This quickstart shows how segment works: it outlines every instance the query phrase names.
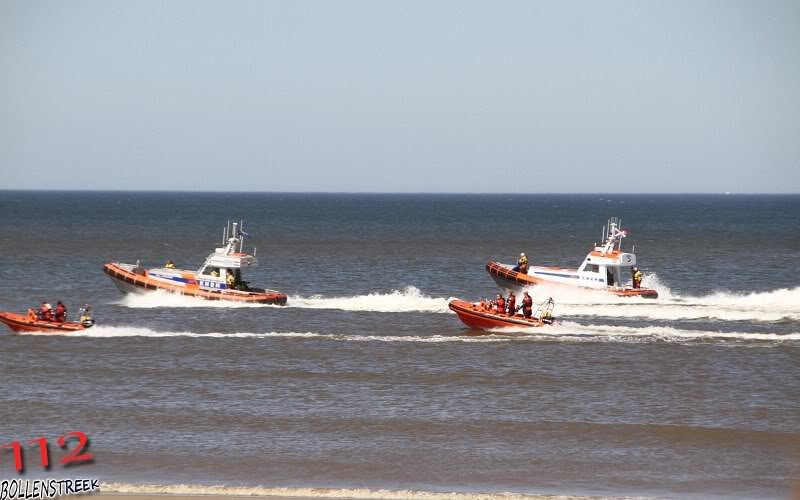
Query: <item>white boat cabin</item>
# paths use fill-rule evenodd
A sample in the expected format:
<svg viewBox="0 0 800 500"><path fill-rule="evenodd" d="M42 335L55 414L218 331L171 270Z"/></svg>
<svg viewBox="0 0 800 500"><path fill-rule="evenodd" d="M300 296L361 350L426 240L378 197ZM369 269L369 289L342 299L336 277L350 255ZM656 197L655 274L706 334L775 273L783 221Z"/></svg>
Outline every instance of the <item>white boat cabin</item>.
<svg viewBox="0 0 800 500"><path fill-rule="evenodd" d="M235 222L231 225L226 226L223 232L223 242L224 246L216 248L206 259L202 266L196 271L174 269L166 267L148 270L148 276L166 282L186 286L197 286L203 289L214 290L237 289L246 289L246 283L242 278L242 269L255 267L259 264L255 255L246 254L242 250L245 233L241 229L240 224ZM232 285L229 286L228 274L233 276Z"/></svg>
<svg viewBox="0 0 800 500"><path fill-rule="evenodd" d="M589 253L578 269L567 269L552 267L542 267L534 266L529 268L528 275L548 281L593 288L624 287L631 279L631 267L636 266L636 257L634 253L622 252L621 247L621 240L626 236L626 232L619 229L620 220L615 218L610 220L603 230L603 238L605 242L603 246L595 246L593 251Z"/></svg>

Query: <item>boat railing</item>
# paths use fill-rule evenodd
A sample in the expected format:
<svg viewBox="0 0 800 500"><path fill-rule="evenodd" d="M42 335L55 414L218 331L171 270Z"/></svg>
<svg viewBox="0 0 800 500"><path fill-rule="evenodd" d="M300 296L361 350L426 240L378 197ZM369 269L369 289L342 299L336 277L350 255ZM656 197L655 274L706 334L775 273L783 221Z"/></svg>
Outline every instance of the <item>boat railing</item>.
<svg viewBox="0 0 800 500"><path fill-rule="evenodd" d="M555 303L552 297L550 297L540 304L533 315L535 317L546 323L552 323L554 319L553 312L555 305Z"/></svg>

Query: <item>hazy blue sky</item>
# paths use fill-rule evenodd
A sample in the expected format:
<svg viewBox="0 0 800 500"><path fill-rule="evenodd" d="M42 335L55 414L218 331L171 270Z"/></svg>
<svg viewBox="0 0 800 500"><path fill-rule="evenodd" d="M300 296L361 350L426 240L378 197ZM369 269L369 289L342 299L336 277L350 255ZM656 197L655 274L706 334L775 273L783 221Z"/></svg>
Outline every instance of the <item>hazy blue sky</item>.
<svg viewBox="0 0 800 500"><path fill-rule="evenodd" d="M0 1L0 188L162 189L284 191L545 192L800 192L800 2L678 1L649 2L423 1L208 2L190 1Z"/></svg>

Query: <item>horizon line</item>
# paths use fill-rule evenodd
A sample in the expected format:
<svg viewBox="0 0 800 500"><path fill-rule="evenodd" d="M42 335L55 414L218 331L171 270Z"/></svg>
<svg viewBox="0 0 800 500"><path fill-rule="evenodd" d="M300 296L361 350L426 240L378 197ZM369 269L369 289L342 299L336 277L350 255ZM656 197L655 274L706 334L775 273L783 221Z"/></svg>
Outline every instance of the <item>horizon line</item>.
<svg viewBox="0 0 800 500"><path fill-rule="evenodd" d="M763 195L786 196L800 195L800 192L734 192L730 191L648 192L576 191L572 192L477 192L469 191L457 192L435 191L288 191L218 190L152 189L84 189L42 188L0 188L0 192L28 192L121 193L175 193L240 194L350 194L379 195L656 195L717 195L722 196L745 195Z"/></svg>

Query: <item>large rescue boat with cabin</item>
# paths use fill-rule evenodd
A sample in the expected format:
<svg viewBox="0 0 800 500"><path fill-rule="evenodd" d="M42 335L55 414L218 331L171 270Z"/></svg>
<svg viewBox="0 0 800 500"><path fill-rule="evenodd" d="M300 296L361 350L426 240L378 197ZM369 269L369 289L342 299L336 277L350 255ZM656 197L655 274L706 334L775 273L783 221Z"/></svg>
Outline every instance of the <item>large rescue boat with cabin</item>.
<svg viewBox="0 0 800 500"><path fill-rule="evenodd" d="M210 300L222 300L246 303L285 305L287 300L286 294L270 289L252 287L243 279L242 270L257 266L258 262L254 254L250 255L243 252L243 241L247 234L242 229L242 222L226 225L223 234L223 246L215 249L197 271L176 269L171 266L146 269L137 264L128 264L116 262L107 262L102 269L122 293L139 293L149 291L162 291Z"/></svg>
<svg viewBox="0 0 800 500"><path fill-rule="evenodd" d="M494 281L503 289L519 290L542 284L555 284L581 287L605 291L620 296L629 297L658 298L658 292L653 289L636 287L623 276L623 270L631 271L636 265L636 254L621 251L621 241L628 233L620 228L621 220L612 217L604 228L603 233L604 245L594 247L578 269L555 267L531 266L526 273L516 270L514 266L491 261L487 263L486 269Z"/></svg>
<svg viewBox="0 0 800 500"><path fill-rule="evenodd" d="M470 302L457 299L451 300L448 305L451 310L455 312L461 321L467 326L473 329L484 330L512 327L539 327L551 324L555 321L553 315L554 302L551 298L541 304L531 317L527 317L514 311L510 312L501 312L497 310L497 306L492 302L485 300L477 302Z"/></svg>

